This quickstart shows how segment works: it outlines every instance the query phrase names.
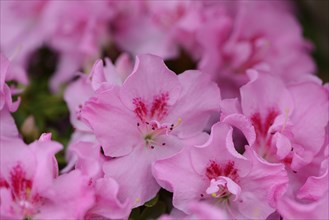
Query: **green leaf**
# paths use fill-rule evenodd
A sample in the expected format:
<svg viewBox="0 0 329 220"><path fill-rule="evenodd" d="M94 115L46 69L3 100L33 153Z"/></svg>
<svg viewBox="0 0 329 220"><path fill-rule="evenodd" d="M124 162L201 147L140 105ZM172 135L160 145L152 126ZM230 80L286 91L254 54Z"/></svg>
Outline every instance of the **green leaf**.
<svg viewBox="0 0 329 220"><path fill-rule="evenodd" d="M158 202L159 198L159 194L156 195L156 196L144 204L146 207L152 207Z"/></svg>
<svg viewBox="0 0 329 220"><path fill-rule="evenodd" d="M161 201L160 201L155 205L151 207L146 207L143 211L139 218L140 220L151 219L156 219L166 212L166 204Z"/></svg>

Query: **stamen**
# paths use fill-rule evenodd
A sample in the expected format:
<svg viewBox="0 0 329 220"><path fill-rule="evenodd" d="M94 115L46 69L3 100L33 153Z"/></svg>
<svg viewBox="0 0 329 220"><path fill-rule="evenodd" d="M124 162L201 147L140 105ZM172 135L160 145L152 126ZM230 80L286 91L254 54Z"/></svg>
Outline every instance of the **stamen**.
<svg viewBox="0 0 329 220"><path fill-rule="evenodd" d="M289 112L289 108L287 108L284 110L285 114L285 118L284 123L282 127L281 132L283 132L286 126L286 124L288 120Z"/></svg>

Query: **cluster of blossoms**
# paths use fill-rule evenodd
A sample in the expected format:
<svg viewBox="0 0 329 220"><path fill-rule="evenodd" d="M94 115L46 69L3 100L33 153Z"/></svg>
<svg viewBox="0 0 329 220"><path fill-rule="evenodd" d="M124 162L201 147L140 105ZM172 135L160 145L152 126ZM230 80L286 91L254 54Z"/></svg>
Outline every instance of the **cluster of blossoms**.
<svg viewBox="0 0 329 220"><path fill-rule="evenodd" d="M329 196L328 192L329 128L329 86L315 76L315 66L310 54L313 45L303 38L301 29L294 15L294 8L286 1L66 1L38 0L34 1L1 1L0 129L0 219L127 219L133 208L142 206L157 195L161 188L173 194L171 212L161 216L161 220L178 219L308 219L328 219ZM22 91L7 82L14 80L28 85L25 71L32 53L44 44L59 54L59 63L49 85L53 92L58 92L62 85L74 132L66 149L67 166L59 172L55 154L64 148L61 144L51 140L51 133L45 133L37 140L29 144L24 143L11 114L19 108L20 98L13 102L12 96L18 96ZM164 61L178 58L182 49L197 63L197 70L188 70L178 74L168 69ZM109 45L115 45L123 52L113 63L110 58L97 59ZM86 73L76 73L83 68ZM6 56L15 57L9 60Z"/></svg>

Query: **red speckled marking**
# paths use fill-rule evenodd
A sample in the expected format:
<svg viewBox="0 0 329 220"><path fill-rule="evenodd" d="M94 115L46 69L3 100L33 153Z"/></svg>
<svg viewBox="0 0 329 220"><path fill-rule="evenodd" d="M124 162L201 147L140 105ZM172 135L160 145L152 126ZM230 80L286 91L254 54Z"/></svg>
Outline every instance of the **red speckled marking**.
<svg viewBox="0 0 329 220"><path fill-rule="evenodd" d="M220 176L225 176L230 178L235 181L238 179L238 175L237 170L238 169L234 168L234 161L229 161L223 166L222 166L211 160L210 163L210 164L206 169L206 175L209 180L214 179L215 179Z"/></svg>
<svg viewBox="0 0 329 220"><path fill-rule="evenodd" d="M167 115L168 111L168 105L167 103L169 99L169 95L167 91L166 93L161 93L161 94L154 97L151 106L151 108L148 108L147 104L145 102L141 97L137 97L133 99L133 103L135 106L134 112L140 120L142 122L147 122L148 120L155 119L160 121Z"/></svg>
<svg viewBox="0 0 329 220"><path fill-rule="evenodd" d="M9 188L9 186L8 182L4 179L0 177L0 188Z"/></svg>
<svg viewBox="0 0 329 220"><path fill-rule="evenodd" d="M14 167L13 168L10 174L13 198L16 199L20 198L21 199L27 199L29 193L32 187L32 181L27 179L26 178L25 176L26 174L20 165L19 164Z"/></svg>
<svg viewBox="0 0 329 220"><path fill-rule="evenodd" d="M153 117L157 117L158 120L160 120L165 116L166 116L168 111L168 107L167 103L169 99L169 94L167 93L163 93L158 96L154 97L150 113L150 117L153 118Z"/></svg>
<svg viewBox="0 0 329 220"><path fill-rule="evenodd" d="M279 115L279 112L275 110L271 109L273 110L270 110L266 117L264 121L262 119L260 115L260 113L256 113L251 116L251 121L255 129L257 135L256 139L256 143L261 144L260 139L265 139L267 136L268 131L274 122L275 118ZM267 142L270 141L269 139Z"/></svg>
<svg viewBox="0 0 329 220"><path fill-rule="evenodd" d="M138 98L134 98L133 101L134 106L135 104L135 109L134 111L139 119L143 122L145 121L148 111L147 112L147 107L146 105L140 97Z"/></svg>

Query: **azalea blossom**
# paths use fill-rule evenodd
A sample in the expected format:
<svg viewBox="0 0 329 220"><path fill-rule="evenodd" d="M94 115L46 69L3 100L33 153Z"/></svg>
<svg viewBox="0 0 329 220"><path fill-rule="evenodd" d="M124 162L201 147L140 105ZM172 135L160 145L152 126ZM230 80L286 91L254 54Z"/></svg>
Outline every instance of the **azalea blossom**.
<svg viewBox="0 0 329 220"><path fill-rule="evenodd" d="M110 159L101 154L100 148L99 144L96 143L79 141L72 145L71 149L75 154L77 158L75 166L75 169L80 171L86 176L90 177L89 183L90 189L95 192L95 202L93 206L89 209L85 216L85 219L105 218L110 219L118 219L127 218L131 210L129 204L128 200L123 201L119 200L118 196L120 189L119 184L113 179L109 177L104 178L104 173L102 169L104 162Z"/></svg>
<svg viewBox="0 0 329 220"><path fill-rule="evenodd" d="M284 1L243 1L221 2L212 3L209 8L216 12L214 18L216 22L206 22L200 29L198 33L198 42L202 45L203 51L199 65L200 69L211 74L221 88L225 98L232 98L238 95L239 88L249 80L245 73L250 68L256 69L269 70L274 74L283 79L286 83L300 81L304 80L305 76L313 74L315 70L315 65L310 55L312 45L306 40L303 37L301 28L290 8L288 2Z"/></svg>
<svg viewBox="0 0 329 220"><path fill-rule="evenodd" d="M136 63L133 71L122 86L106 85L96 91L95 95L82 107L81 114L82 119L88 123L102 147L106 156L115 157L104 164L105 176L109 176L118 181L123 190L119 195L120 199L130 198L133 202L132 206L138 206L153 197L160 188L151 174L151 165L153 161L175 154L186 145L186 143L203 141L206 134L202 133L211 116L219 112L220 93L218 87L200 72L194 71L187 71L177 76L166 67L160 57L149 55L141 55L136 58Z"/></svg>
<svg viewBox="0 0 329 220"><path fill-rule="evenodd" d="M58 91L60 86L64 83L69 81L80 68L85 67L91 62L95 61L101 52L102 45L109 44L109 36L108 27L111 16L111 10L107 1L96 2L90 1L70 1L66 2L49 0L45 1L41 0L30 3L23 3L20 1L1 1L1 28L2 26L0 46L6 53L11 55L16 53L17 61L22 66L27 67L29 59L32 53L45 44L56 52L60 54L59 63L52 79L51 78L50 86L53 91Z"/></svg>
<svg viewBox="0 0 329 220"><path fill-rule="evenodd" d="M209 140L203 145L185 149L175 156L155 162L153 169L153 173L160 185L174 194L173 199L173 205L177 208L189 214L191 214L186 205L193 201L202 201L210 204L225 212L231 219L264 219L275 211L275 202L283 193L287 183L287 175L283 165L279 164L271 164L259 158L256 154L249 146L245 146L246 150L242 156L235 150L232 138L232 127L224 123L217 123L212 128Z"/></svg>
<svg viewBox="0 0 329 220"><path fill-rule="evenodd" d="M80 112L83 105L88 99L94 95L96 90L101 87L103 83L106 83L116 85L121 85L131 71L132 70L132 66L130 58L127 54L122 54L117 60L114 65L107 57L105 60L105 67L102 60L97 60L94 65L89 74L79 74L79 79L69 85L66 89L64 94L64 98L68 106L70 113L70 120L75 130L71 137L70 143L68 145L66 152L67 159L69 163L67 167L64 171L69 170L74 164L78 156L74 156L72 152L74 147L77 147L81 145L75 145L76 142L83 141L87 141L93 143L98 143L91 129L85 123L81 121Z"/></svg>
<svg viewBox="0 0 329 220"><path fill-rule="evenodd" d="M249 71L250 82L240 88L241 97L241 106L236 99L226 100L222 102L222 112L221 120L231 124L239 128L243 131L253 127L256 133L255 144L251 146L263 158L271 162L279 162L283 163L295 171L297 171L312 161L314 157L320 150L325 140L325 128L328 122L328 96L326 91L319 83L310 81L298 83L288 86L280 79L264 72L260 73L256 71Z"/></svg>
<svg viewBox="0 0 329 220"><path fill-rule="evenodd" d="M169 59L176 58L179 54L180 47L192 48L196 51L194 35L195 30L202 24L200 13L202 9L199 1L184 1L174 0L172 1L159 1L155 2L151 1L124 1L126 2L113 1L110 3L115 12L111 24L114 40L120 48L134 55L149 53L160 56L165 59Z"/></svg>
<svg viewBox="0 0 329 220"><path fill-rule="evenodd" d="M75 171L58 177L58 171L57 162L54 156L56 152L62 149L62 146L58 143L51 141L49 135L43 135L39 140L34 142L27 146L21 139L1 139L1 153L0 192L1 199L0 212L1 218L12 219L37 218L41 219L48 218L81 218L85 213L87 208L93 204L94 199L92 191L88 190L88 178L81 175L80 171Z"/></svg>
<svg viewBox="0 0 329 220"><path fill-rule="evenodd" d="M20 68L14 65L0 52L0 122L1 120L0 129L0 138L18 138L18 131L15 123L10 113L16 111L20 103L20 97L15 101L13 101L12 95L17 94L19 91L13 87L8 86L6 82L7 81L15 79L15 70L20 69Z"/></svg>

